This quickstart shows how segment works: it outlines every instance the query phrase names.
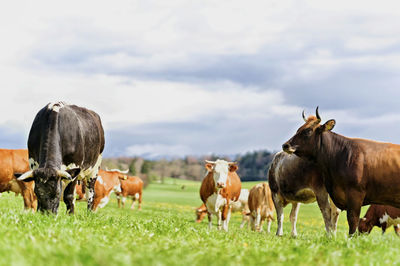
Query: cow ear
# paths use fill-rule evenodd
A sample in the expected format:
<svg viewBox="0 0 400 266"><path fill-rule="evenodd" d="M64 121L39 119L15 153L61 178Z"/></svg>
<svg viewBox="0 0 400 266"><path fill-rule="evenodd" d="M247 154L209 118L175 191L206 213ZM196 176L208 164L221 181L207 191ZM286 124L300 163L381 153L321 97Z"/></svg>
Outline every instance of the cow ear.
<svg viewBox="0 0 400 266"><path fill-rule="evenodd" d="M335 124L336 123L334 119L330 119L332 120L329 120L322 126L324 131L330 131L334 128Z"/></svg>
<svg viewBox="0 0 400 266"><path fill-rule="evenodd" d="M213 164L211 163L207 163L206 162L205 167L209 172L212 172L213 170Z"/></svg>
<svg viewBox="0 0 400 266"><path fill-rule="evenodd" d="M78 168L75 168L66 170L67 173L70 174L71 177L74 178L78 175L79 175L81 170L78 166Z"/></svg>
<svg viewBox="0 0 400 266"><path fill-rule="evenodd" d="M34 181L34 177L32 176L33 177L29 177L22 180L22 181L27 182L29 182ZM14 173L14 175L17 179L25 173Z"/></svg>
<svg viewBox="0 0 400 266"><path fill-rule="evenodd" d="M238 169L238 165L236 164L231 164L229 167L229 171L232 172L234 172Z"/></svg>

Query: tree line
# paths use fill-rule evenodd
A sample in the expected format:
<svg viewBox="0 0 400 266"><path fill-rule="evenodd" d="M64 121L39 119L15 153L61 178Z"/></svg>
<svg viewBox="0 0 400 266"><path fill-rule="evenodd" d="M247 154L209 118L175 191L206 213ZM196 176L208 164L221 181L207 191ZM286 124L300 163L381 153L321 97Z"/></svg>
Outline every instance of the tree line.
<svg viewBox="0 0 400 266"><path fill-rule="evenodd" d="M274 153L266 150L247 152L246 154L235 156L236 158L223 157L214 155L196 157L194 156L187 156L183 158L166 160L167 159L153 160L148 160L138 157L103 158L102 168L112 169L117 168L123 170L129 169L129 174L139 176L142 178L146 185L150 182L163 182L165 177L170 177L191 180L201 181L204 177L206 173L205 166L205 160L209 160L213 161L219 158L229 161L234 161L238 162L239 168L237 172L242 181L254 181L267 180L267 172L274 155Z"/></svg>

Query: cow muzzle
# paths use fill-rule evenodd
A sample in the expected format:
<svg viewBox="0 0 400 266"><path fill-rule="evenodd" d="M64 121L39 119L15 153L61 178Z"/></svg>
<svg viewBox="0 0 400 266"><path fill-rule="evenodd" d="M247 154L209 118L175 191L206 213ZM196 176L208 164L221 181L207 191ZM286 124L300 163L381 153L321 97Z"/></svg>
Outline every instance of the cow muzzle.
<svg viewBox="0 0 400 266"><path fill-rule="evenodd" d="M217 182L217 186L216 184L217 188L225 188L226 184L225 186L225 183L221 182Z"/></svg>

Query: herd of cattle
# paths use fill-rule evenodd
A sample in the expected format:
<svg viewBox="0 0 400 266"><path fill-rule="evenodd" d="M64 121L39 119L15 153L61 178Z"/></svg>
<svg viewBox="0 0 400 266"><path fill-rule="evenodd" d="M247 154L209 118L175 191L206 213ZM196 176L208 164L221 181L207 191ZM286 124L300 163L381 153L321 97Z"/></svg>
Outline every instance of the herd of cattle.
<svg viewBox="0 0 400 266"><path fill-rule="evenodd" d="M300 127L292 138L281 146L283 150L275 155L268 173L268 183L261 183L255 186L249 191L241 188L241 181L236 172L238 168L236 163L222 160L206 161L205 167L208 173L201 183L200 196L204 204L197 209L198 223L207 213L210 229L212 225L212 215L217 216L218 228L227 231L232 210L242 212L243 217L241 228L248 221L253 230L261 231L263 222L267 220L269 233L275 210L278 224L276 235L283 235L283 208L291 202L290 220L292 224L292 235L297 235L296 224L300 203L317 202L322 214L327 234L335 234L340 210L346 210L350 236L357 231L369 233L374 226L382 227L383 233L389 226L394 225L396 234L400 234L400 206L400 145L346 137L332 132L336 121L332 119L322 125L317 106L316 116L303 117L305 124ZM117 169L101 171L100 166L105 142L103 129L100 118L95 112L78 106L58 102L48 104L38 112L33 122L28 139L28 150L10 150L0 149L0 192L11 191L22 194L25 208L46 212L57 213L60 201L63 200L70 215L74 213L76 199L87 200L88 210L94 211L105 206L108 202L112 192L116 193L119 207L121 199L123 207L127 197L132 197L133 203L137 200L141 209L143 181ZM364 218L359 219L361 206L371 204Z"/></svg>
<svg viewBox="0 0 400 266"><path fill-rule="evenodd" d="M400 234L400 208L400 183L400 145L385 143L362 139L344 137L331 131L335 125L335 120L331 119L321 126L321 119L317 107L315 116L306 117L302 113L305 124L300 127L292 138L281 146L283 150L275 155L268 173L268 183L261 183L252 188L246 197L241 197L241 183L236 171L238 167L235 163L218 160L214 162L207 161L205 166L207 170L207 174L201 185L200 196L204 204L196 210L198 223L207 213L210 227L212 215L216 215L218 220L218 227L227 230L232 210L238 210L234 205L239 201L243 215L249 216L252 229L260 232L264 220L268 220L268 232L275 208L278 225L276 235L282 236L283 209L287 204L292 203L290 218L292 225L292 235L297 236L296 224L300 203L310 203L316 201L321 211L325 225L325 229L328 235L336 233L338 217L341 210L346 210L349 227L349 235L353 235L357 229L363 233L369 233L375 225L382 228L383 233L389 226L394 225L396 234ZM365 216L360 220L361 206L371 204Z"/></svg>
<svg viewBox="0 0 400 266"><path fill-rule="evenodd" d="M115 192L119 200L122 196L122 204L124 205L127 197L133 197L133 204L136 198L139 202L139 210L141 206L143 182L139 177L129 176L118 170L105 171L99 169L102 158L101 154L104 148L104 133L100 118L95 112L75 105L68 105L62 102L48 104L38 112L33 122L28 139L28 150L0 150L0 192L11 191L22 194L25 208L46 212L57 213L61 198L66 205L68 213L74 214L76 195L78 191L78 198L87 200L89 210L94 211L105 206L109 200L111 192Z"/></svg>

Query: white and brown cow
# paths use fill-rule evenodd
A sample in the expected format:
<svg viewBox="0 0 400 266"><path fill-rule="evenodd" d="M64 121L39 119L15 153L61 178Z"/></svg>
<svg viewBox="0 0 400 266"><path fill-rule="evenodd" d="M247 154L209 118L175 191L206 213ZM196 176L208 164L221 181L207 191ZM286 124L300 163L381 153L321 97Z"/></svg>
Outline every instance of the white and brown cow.
<svg viewBox="0 0 400 266"><path fill-rule="evenodd" d="M116 193L117 197L118 205L118 207L121 207L121 200L122 202L122 208L124 208L126 199L128 197L132 198L132 203L131 207L132 211L134 209L134 205L136 200L138 201L138 210L140 210L143 208L141 206L142 202L143 186L144 184L140 177L123 175L123 178L120 178L121 187L121 191Z"/></svg>
<svg viewBox="0 0 400 266"><path fill-rule="evenodd" d="M109 201L112 192L119 193L121 192L121 184L120 179L124 179L125 173L115 169L110 171L107 171L100 169L98 173L98 177L95 184L95 192L93 204L93 211L97 210L104 207Z"/></svg>
<svg viewBox="0 0 400 266"><path fill-rule="evenodd" d="M249 225L249 217L248 215L249 211L248 202L249 190L247 189L241 189L241 191L239 199L237 202L232 202L232 212L241 212L242 216L242 221L240 227L241 228L243 228L246 223ZM204 218L207 214L207 209L204 203L201 206L196 209L196 223L200 223Z"/></svg>
<svg viewBox="0 0 400 266"><path fill-rule="evenodd" d="M264 221L267 220L267 232L270 232L271 223L273 219L273 215L275 210L273 201L272 200L271 191L269 187L268 183L264 182L254 186L250 191L248 201L250 213L250 222L252 229L259 232L262 231L262 226Z"/></svg>
<svg viewBox="0 0 400 266"><path fill-rule="evenodd" d="M381 227L382 229L382 234L384 234L387 228L393 225L396 234L400 237L400 209L387 205L381 205L371 204L364 217L360 219L358 227L359 232L364 233L370 233L374 226Z"/></svg>
<svg viewBox="0 0 400 266"><path fill-rule="evenodd" d="M232 203L238 201L241 193L241 184L240 179L236 172L238 168L236 163L218 159L215 162L211 161L206 161L205 167L207 171L207 176L203 179L200 190L200 196L208 211L209 227L211 230L212 224L211 215L216 215L218 219L218 229L220 230L222 226L225 231L228 231L228 226L231 215Z"/></svg>

